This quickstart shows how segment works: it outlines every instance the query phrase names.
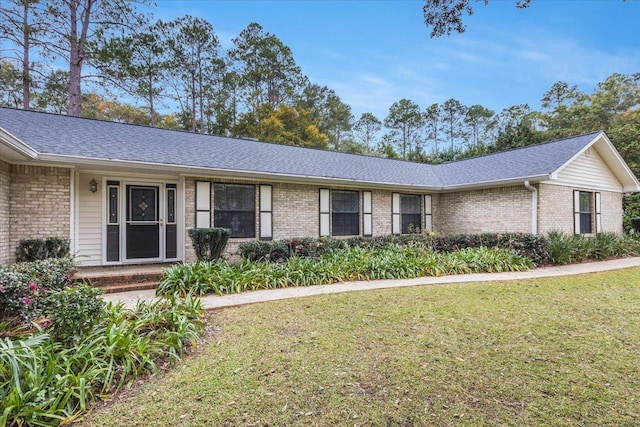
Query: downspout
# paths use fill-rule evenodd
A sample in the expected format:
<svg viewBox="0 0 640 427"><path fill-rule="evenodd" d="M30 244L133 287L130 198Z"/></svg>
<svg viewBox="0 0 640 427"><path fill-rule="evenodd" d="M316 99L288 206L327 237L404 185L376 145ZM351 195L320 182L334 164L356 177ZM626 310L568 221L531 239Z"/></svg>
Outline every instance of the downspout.
<svg viewBox="0 0 640 427"><path fill-rule="evenodd" d="M527 179L524 183L525 188L531 192L531 204L532 216L531 229L531 233L535 235L538 234L538 223L537 219L538 203L538 192L536 188L532 186Z"/></svg>

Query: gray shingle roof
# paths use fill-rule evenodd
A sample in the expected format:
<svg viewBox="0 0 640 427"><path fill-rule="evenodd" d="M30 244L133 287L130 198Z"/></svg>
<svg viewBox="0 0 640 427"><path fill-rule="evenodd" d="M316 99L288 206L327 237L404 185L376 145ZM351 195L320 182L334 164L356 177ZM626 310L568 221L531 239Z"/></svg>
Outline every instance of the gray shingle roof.
<svg viewBox="0 0 640 427"><path fill-rule="evenodd" d="M186 132L5 108L0 108L0 127L4 129L41 154L72 156L115 161L130 161L231 171L241 171L358 181L436 188L538 176L553 172L593 140L597 133L436 166L395 160L259 142L251 140L197 134Z"/></svg>

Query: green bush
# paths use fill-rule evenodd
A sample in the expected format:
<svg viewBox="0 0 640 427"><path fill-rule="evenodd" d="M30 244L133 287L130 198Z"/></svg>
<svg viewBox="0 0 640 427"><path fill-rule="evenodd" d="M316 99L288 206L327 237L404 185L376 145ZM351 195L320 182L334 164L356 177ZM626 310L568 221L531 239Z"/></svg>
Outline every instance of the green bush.
<svg viewBox="0 0 640 427"><path fill-rule="evenodd" d="M62 289L70 284L70 277L75 268L73 261L69 258L49 259L15 264L11 266L0 268L0 318L9 319L15 318L28 323L37 317L40 313L43 298L48 292Z"/></svg>
<svg viewBox="0 0 640 427"><path fill-rule="evenodd" d="M79 341L97 324L103 319L105 303L100 297L105 291L85 283L81 283L64 289L49 292L42 302L41 313L51 322L50 329L52 338L66 345Z"/></svg>
<svg viewBox="0 0 640 427"><path fill-rule="evenodd" d="M319 255L319 241L313 238L299 238L274 241L258 241L242 243L239 247L241 256L251 261L283 262L292 257L315 258Z"/></svg>
<svg viewBox="0 0 640 427"><path fill-rule="evenodd" d="M283 262L292 257L310 257L314 258L325 252L345 249L351 247L357 247L371 249L381 248L391 245L419 245L441 252L450 252L466 248L494 247L512 250L531 259L535 264L544 264L548 262L547 243L545 236L519 233L503 233L465 234L443 235L431 233L413 233L401 235L385 235L370 237L353 237L344 239L322 238L316 240L310 238L273 241L248 242L240 245L240 256L253 262L258 260L276 262Z"/></svg>
<svg viewBox="0 0 640 427"><path fill-rule="evenodd" d="M630 224L635 233L640 233L640 217L635 217L630 219Z"/></svg>
<svg viewBox="0 0 640 427"><path fill-rule="evenodd" d="M60 258L69 257L69 241L65 239L61 239L56 237L52 237L44 239L28 239L20 240L16 252L16 258L17 262L29 262L51 258Z"/></svg>
<svg viewBox="0 0 640 427"><path fill-rule="evenodd" d="M519 271L531 268L533 264L529 259L508 250L483 248L468 248L448 253L438 252L419 244L407 244L406 246L388 245L378 248L348 247L338 250L327 250L318 258L292 257L283 263L253 262L246 259L234 264L223 262L212 263L202 262L174 266L166 270L156 291L157 295L186 294L204 295L208 293L227 294L252 290L314 285L357 280L395 279L479 272L510 271Z"/></svg>
<svg viewBox="0 0 640 427"><path fill-rule="evenodd" d="M187 230L192 242L198 261L214 261L220 258L228 242L231 232L229 229L219 228L196 228Z"/></svg>

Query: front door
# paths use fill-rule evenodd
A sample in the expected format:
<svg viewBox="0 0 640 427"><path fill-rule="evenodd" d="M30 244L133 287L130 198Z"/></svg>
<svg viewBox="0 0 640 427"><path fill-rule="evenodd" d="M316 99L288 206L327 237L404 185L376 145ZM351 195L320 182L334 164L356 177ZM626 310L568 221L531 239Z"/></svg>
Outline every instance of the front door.
<svg viewBox="0 0 640 427"><path fill-rule="evenodd" d="M161 228L160 205L160 187L148 185L127 185L126 188L126 260L147 259L156 259L160 258L160 232Z"/></svg>

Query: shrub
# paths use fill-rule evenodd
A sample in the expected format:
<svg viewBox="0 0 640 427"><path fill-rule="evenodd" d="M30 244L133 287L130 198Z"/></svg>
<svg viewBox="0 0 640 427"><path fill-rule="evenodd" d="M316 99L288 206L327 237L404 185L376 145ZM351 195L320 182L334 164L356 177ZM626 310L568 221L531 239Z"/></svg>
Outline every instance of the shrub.
<svg viewBox="0 0 640 427"><path fill-rule="evenodd" d="M51 258L44 260L14 264L0 269L0 312L5 319L18 318L25 322L29 322L39 315L43 297L50 291L60 290L70 284L70 277L75 267L73 261L69 258L63 258L55 259Z"/></svg>
<svg viewBox="0 0 640 427"><path fill-rule="evenodd" d="M190 237L198 260L205 261L214 261L220 258L226 246L231 233L230 229L218 228L195 228L188 231Z"/></svg>
<svg viewBox="0 0 640 427"><path fill-rule="evenodd" d="M29 262L51 258L58 258L69 257L69 241L55 237L52 237L44 239L26 239L20 241L16 250L16 260L19 262Z"/></svg>
<svg viewBox="0 0 640 427"><path fill-rule="evenodd" d="M631 228L633 229L635 233L640 233L640 217L635 217L630 219Z"/></svg>
<svg viewBox="0 0 640 427"><path fill-rule="evenodd" d="M312 238L296 238L292 239L273 241L258 241L242 243L238 248L242 257L251 261L264 261L281 263L292 257L312 258L316 258L323 247L323 241Z"/></svg>
<svg viewBox="0 0 640 427"><path fill-rule="evenodd" d="M105 302L99 297L105 292L86 283L82 283L60 290L49 292L42 302L41 312L51 323L51 337L66 345L79 341L97 324L101 321L104 316Z"/></svg>
<svg viewBox="0 0 640 427"><path fill-rule="evenodd" d="M290 257L290 253L289 248L284 240L277 241L260 241L246 242L239 245L239 250L242 257L251 261L263 261L282 262L286 260Z"/></svg>

